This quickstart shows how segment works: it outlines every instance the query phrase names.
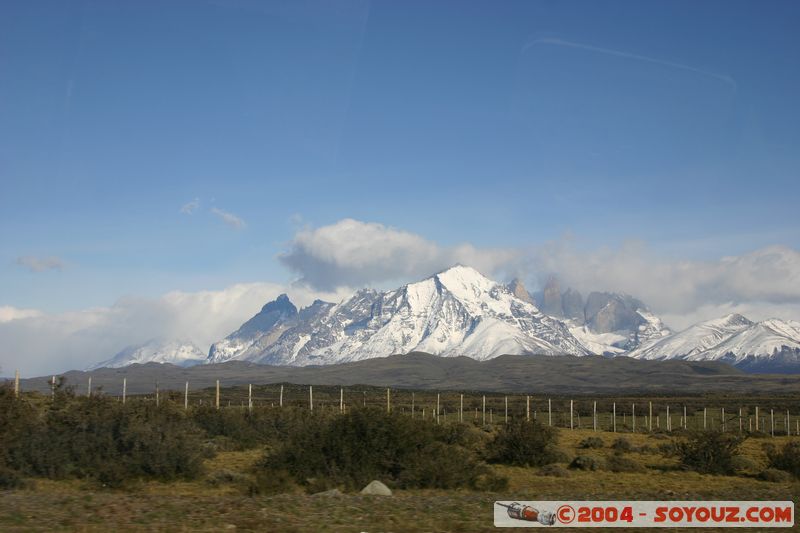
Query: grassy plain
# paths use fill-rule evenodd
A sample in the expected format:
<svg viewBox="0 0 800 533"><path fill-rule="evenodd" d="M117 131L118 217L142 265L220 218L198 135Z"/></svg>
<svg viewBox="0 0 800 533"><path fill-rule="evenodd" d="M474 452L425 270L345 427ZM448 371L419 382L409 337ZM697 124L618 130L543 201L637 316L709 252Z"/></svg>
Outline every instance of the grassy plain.
<svg viewBox="0 0 800 533"><path fill-rule="evenodd" d="M237 452L221 452L205 462L205 477L191 482L143 482L113 490L88 481L72 480L62 481L30 480L26 488L0 493L0 531L392 531L493 531L493 500L595 499L682 500L704 499L759 500L792 500L800 507L800 481L774 482L761 481L755 476L766 466L762 443L771 442L780 445L792 437L752 438L745 441L741 452L747 459L738 476L712 476L677 470L676 460L659 452L658 445L670 442L668 437L644 434L597 432L582 430L560 430L560 447L568 459L580 454L594 455L604 462L615 452L610 445L619 437L626 438L635 450L624 455L645 468L642 472L579 471L569 470L565 477L541 475L539 469L497 466L497 470L509 478L509 488L498 493L463 490L396 490L391 497L363 496L354 492L336 496L308 495L298 489L274 496L248 496L246 485L254 464L265 452L259 449ZM578 444L589 436L598 436L604 440L604 448L580 449Z"/></svg>

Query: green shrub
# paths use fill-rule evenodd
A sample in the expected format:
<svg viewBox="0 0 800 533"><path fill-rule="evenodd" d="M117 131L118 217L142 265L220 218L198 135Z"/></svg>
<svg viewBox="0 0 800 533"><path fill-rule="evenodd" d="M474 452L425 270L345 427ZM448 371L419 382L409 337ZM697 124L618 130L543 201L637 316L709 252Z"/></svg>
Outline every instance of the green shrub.
<svg viewBox="0 0 800 533"><path fill-rule="evenodd" d="M624 455L620 452L616 452L610 456L607 461L607 469L613 472L645 472L645 467L636 461Z"/></svg>
<svg viewBox="0 0 800 533"><path fill-rule="evenodd" d="M358 490L374 479L405 487L435 487L448 488L474 485L486 469L469 450L451 442L460 440L463 434L443 429L428 421L413 419L403 415L365 408L326 418L318 417L306 420L291 427L283 443L279 445L274 453L267 453L258 468L261 473L285 471L295 482L315 492L336 486Z"/></svg>
<svg viewBox="0 0 800 533"><path fill-rule="evenodd" d="M738 473L757 473L760 468L758 464L754 460L747 456L741 455L735 455L732 459L732 465L734 470Z"/></svg>
<svg viewBox="0 0 800 533"><path fill-rule="evenodd" d="M744 439L738 436L718 431L691 432L687 439L676 443L676 451L682 467L702 473L730 475L735 473L735 464L733 459Z"/></svg>
<svg viewBox="0 0 800 533"><path fill-rule="evenodd" d="M550 464L543 467L539 469L538 474L543 476L562 477L566 477L570 476L569 470L560 465L554 464Z"/></svg>
<svg viewBox="0 0 800 533"><path fill-rule="evenodd" d="M629 452L633 450L633 446L629 440L624 437L619 437L612 443L611 448L619 452Z"/></svg>
<svg viewBox="0 0 800 533"><path fill-rule="evenodd" d="M581 470L592 471L598 470L602 468L602 461L598 458L592 456L586 455L580 455L575 457L571 463L570 462L569 468Z"/></svg>
<svg viewBox="0 0 800 533"><path fill-rule="evenodd" d="M767 446L766 450L769 467L787 472L796 478L800 478L800 441L794 440L787 443L779 450L772 446Z"/></svg>
<svg viewBox="0 0 800 533"><path fill-rule="evenodd" d="M783 483L792 481L792 475L785 471L773 468L770 468L763 471L758 474L758 479L765 481Z"/></svg>
<svg viewBox="0 0 800 533"><path fill-rule="evenodd" d="M592 436L584 439L579 443L578 448L589 449L603 448L606 445L601 437Z"/></svg>
<svg viewBox="0 0 800 533"><path fill-rule="evenodd" d="M557 462L560 457L557 447L557 430L534 421L518 420L512 420L503 426L489 446L488 459L492 462L520 466L541 466Z"/></svg>

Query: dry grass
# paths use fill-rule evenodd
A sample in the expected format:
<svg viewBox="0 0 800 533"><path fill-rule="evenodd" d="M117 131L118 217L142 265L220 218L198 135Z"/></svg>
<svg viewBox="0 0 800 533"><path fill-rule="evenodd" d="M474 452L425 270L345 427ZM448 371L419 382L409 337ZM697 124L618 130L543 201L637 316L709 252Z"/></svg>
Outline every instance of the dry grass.
<svg viewBox="0 0 800 533"><path fill-rule="evenodd" d="M0 493L0 531L287 531L492 531L492 502L497 499L712 499L793 500L799 505L800 483L771 483L757 480L752 476L711 476L676 470L676 460L661 456L655 449L663 440L640 434L593 433L585 430L561 431L561 447L570 458L580 453L587 453L605 459L615 452L610 446L617 437L625 436L635 448L650 446L654 451L650 453L629 452L628 457L648 467L645 473L580 472L571 470L569 477L559 478L538 475L538 469L497 467L510 478L510 487L501 493L429 490L396 491L392 498L370 497L350 493L340 497L322 497L297 493L265 497L248 497L238 483L211 485L205 480L168 483L146 482L121 490L110 490L87 482L37 480L27 489ZM253 464L261 455L259 449L241 452L224 452L205 462L208 475L224 469L247 477ZM761 442L784 443L786 436L773 439L751 439L745 442L742 452L759 468L766 464ZM607 444L601 449L583 450L576 448L579 442L590 435L599 435Z"/></svg>

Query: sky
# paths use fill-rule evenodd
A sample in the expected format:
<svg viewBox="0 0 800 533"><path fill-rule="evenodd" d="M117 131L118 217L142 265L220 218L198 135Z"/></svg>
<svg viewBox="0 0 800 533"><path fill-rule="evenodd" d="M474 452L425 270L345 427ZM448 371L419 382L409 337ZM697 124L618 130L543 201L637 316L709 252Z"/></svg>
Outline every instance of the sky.
<svg viewBox="0 0 800 533"><path fill-rule="evenodd" d="M774 315L800 320L800 107L800 4L793 1L617 1L427 2L198 0L88 1L0 2L0 374L23 364L23 374L78 367L155 336L185 336L205 348L283 291L303 305L318 297L335 300L362 286L387 287L423 278L455 261L473 265L502 282L519 276L534 290L552 273L581 290L617 290L636 294L677 328L734 309L759 319Z"/></svg>

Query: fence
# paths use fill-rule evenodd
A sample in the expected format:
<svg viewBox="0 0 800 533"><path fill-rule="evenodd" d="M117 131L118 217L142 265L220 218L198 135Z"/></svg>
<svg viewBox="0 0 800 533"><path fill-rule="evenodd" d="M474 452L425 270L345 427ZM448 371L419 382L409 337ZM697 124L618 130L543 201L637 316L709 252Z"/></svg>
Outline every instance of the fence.
<svg viewBox="0 0 800 533"><path fill-rule="evenodd" d="M494 393L408 390L363 386L345 387L312 385L280 384L221 387L219 379L213 388L191 389L188 380L181 391L162 391L156 381L151 394L136 395L157 402L180 402L185 409L195 405L212 404L217 408L237 407L250 410L257 408L305 407L310 410L343 412L354 406L376 407L442 423L470 421L481 424L495 424L522 418L561 428L616 432L642 432L688 430L715 430L782 435L800 435L800 415L791 415L792 410L799 411L800 397L784 398L757 398L744 401L730 398L721 399L716 406L706 406L707 399L696 397L620 398L576 399L544 397L537 395L509 395ZM119 400L126 403L128 396L127 378L123 378ZM91 375L86 384L86 396L94 394ZM19 373L16 373L14 385L15 394L20 395ZM53 397L57 386L54 375L50 381ZM772 404L766 409L759 405L765 403Z"/></svg>

